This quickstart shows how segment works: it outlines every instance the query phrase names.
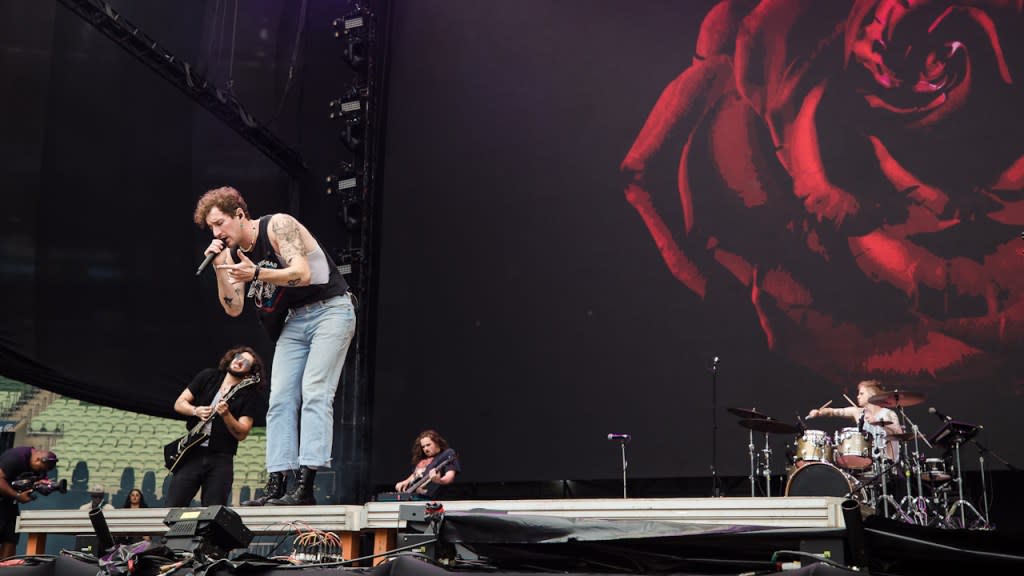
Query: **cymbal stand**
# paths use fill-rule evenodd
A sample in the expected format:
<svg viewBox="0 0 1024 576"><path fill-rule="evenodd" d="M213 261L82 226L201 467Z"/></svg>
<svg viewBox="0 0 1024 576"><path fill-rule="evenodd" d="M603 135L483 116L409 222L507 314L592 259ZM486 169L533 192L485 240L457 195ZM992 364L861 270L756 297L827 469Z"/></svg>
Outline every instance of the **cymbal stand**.
<svg viewBox="0 0 1024 576"><path fill-rule="evenodd" d="M873 466L877 472L877 477L871 481L880 484L882 493L881 498L884 516L886 518L891 518L889 506L891 504L894 508L896 513L906 523L914 523L913 519L909 517L895 500L893 496L888 493L888 483L887 476L889 472L898 462L894 459L888 466L884 465L887 459L885 453L885 442L872 442L872 454Z"/></svg>
<svg viewBox="0 0 1024 576"><path fill-rule="evenodd" d="M750 472L749 479L750 483L751 497L755 497L756 495L755 489L756 485L756 477L757 475L755 466L756 456L753 434L753 430L748 430L749 439L748 442L748 450L750 461Z"/></svg>
<svg viewBox="0 0 1024 576"><path fill-rule="evenodd" d="M963 481L960 454L960 446L963 442L963 438L957 438L953 441L954 451L956 459L956 476L955 480L958 488L958 500L953 503L947 511L945 521L947 525L953 526L951 520L955 512L959 510L960 522L959 528L967 528L966 519L966 511L970 510L984 527L988 528L988 520L978 512L978 510L969 502L965 500L963 490Z"/></svg>
<svg viewBox="0 0 1024 576"><path fill-rule="evenodd" d="M766 483L766 489L765 493L766 497L771 497L771 478L770 457L772 451L769 444L769 435L766 431L765 435L765 445L762 451L764 458L764 464L763 473Z"/></svg>
<svg viewBox="0 0 1024 576"><path fill-rule="evenodd" d="M907 497L906 497L908 512L913 514L920 525L928 525L928 500L924 495L922 478L920 440L923 440L931 448L930 442L919 433L919 427L905 413L902 406L899 407L900 415L904 422L909 423L913 434L914 449L912 458L908 449L907 459L912 463L911 470L916 479L917 494L915 498L911 489L910 475L906 475L907 483Z"/></svg>

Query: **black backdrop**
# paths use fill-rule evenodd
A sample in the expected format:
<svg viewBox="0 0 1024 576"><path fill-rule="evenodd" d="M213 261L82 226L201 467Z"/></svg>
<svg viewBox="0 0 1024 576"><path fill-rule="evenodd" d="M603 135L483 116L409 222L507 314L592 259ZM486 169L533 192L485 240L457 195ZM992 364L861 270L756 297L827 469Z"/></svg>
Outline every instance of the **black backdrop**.
<svg viewBox="0 0 1024 576"><path fill-rule="evenodd" d="M712 458L711 359L718 355L718 461L723 474L746 474L746 435L721 408L750 405L787 420L828 399L839 404L864 371L823 374L768 345L745 287L722 281L702 299L673 278L642 220L623 194L627 179L618 168L664 88L694 61L697 32L712 1L668 2L420 2L394 1L385 158L381 182L381 244L373 418L374 480L386 483L405 474L408 445L419 429L436 426L461 452L467 481L614 477L620 472L618 447L604 439L608 432L631 432L630 473L635 477L706 475ZM292 209L333 249L342 242L332 203L314 186L290 197L280 170L219 123L60 6L20 0L2 7L3 119L2 164L5 186L0 287L6 307L0 329L3 375L31 381L80 398L156 414L169 414L172 400L191 375L233 344L245 341L270 354L252 318L227 319L212 298L213 279L190 276L208 238L189 223L194 199L207 187L230 183L244 190L255 213ZM273 131L301 151L316 178L330 171L344 153L324 117L325 105L351 80L328 24L348 6L342 2L310 2L299 79L285 95L287 67L296 33L298 3L267 0L243 4L233 56L225 4L121 1L114 8L223 86L231 74L235 92L257 118L270 119L285 100ZM938 422L924 412L928 404L987 426L983 438L1003 456L1020 460L1011 417L1019 406L1020 385L1004 371L997 378L969 377L941 382L887 377L890 384L924 388L930 399L909 412L928 431ZM738 220L731 233L757 244L759 231ZM1002 358L1020 356L1017 336L999 344ZM872 299L843 294L847 301L869 309Z"/></svg>

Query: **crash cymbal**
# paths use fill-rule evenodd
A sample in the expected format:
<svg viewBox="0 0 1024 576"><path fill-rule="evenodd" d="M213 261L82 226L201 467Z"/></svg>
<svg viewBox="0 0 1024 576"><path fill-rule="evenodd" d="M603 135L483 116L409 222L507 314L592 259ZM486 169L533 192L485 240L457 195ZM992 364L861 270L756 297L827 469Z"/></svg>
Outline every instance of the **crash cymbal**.
<svg viewBox="0 0 1024 576"><path fill-rule="evenodd" d="M887 408L892 408L912 406L922 403L926 398L925 394L917 392L895 390L891 392L887 392L875 395L869 398L868 402L875 405Z"/></svg>
<svg viewBox="0 0 1024 576"><path fill-rule="evenodd" d="M737 421L741 426L756 431L768 433L783 434L789 434L797 432L800 429L796 426L770 418L748 418Z"/></svg>
<svg viewBox="0 0 1024 576"><path fill-rule="evenodd" d="M725 409L730 413L744 419L766 419L770 417L759 412L754 408L749 409L741 408L734 408L730 407Z"/></svg>

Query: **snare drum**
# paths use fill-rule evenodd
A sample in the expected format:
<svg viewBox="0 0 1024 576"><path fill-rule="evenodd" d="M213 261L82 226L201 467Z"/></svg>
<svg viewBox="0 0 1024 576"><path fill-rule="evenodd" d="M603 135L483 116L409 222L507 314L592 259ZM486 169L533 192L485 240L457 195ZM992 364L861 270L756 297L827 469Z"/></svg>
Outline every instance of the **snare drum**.
<svg viewBox="0 0 1024 576"><path fill-rule="evenodd" d="M794 460L798 466L805 462L828 462L832 460L833 448L831 444L831 440L826 432L818 430L805 430L801 437L797 439Z"/></svg>
<svg viewBox="0 0 1024 576"><path fill-rule="evenodd" d="M949 481L953 478L947 471L945 461L940 458L926 458L922 471L922 479L926 482L937 484Z"/></svg>
<svg viewBox="0 0 1024 576"><path fill-rule="evenodd" d="M842 468L853 470L862 470L872 466L872 441L870 437L862 432L856 427L848 427L835 432L835 463Z"/></svg>
<svg viewBox="0 0 1024 576"><path fill-rule="evenodd" d="M825 462L811 462L793 472L788 479L784 492L784 496L826 496L845 497L849 496L857 500L864 501L864 495L862 490L853 490L858 483L853 477L829 463Z"/></svg>

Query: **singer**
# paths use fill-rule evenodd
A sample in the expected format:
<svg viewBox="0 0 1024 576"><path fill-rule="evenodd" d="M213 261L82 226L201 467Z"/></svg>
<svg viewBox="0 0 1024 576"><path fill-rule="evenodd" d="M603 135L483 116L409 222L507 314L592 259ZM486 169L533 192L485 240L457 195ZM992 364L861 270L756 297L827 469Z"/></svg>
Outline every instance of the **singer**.
<svg viewBox="0 0 1024 576"><path fill-rule="evenodd" d="M295 505L315 504L313 489L316 471L329 468L333 441L333 401L356 324L355 313L348 286L332 260L314 236L293 216L279 213L252 219L241 193L229 186L208 191L197 203L193 221L201 228L209 228L214 237L204 254L213 253L219 300L228 316L237 317L243 311L244 296L252 298L265 328L276 342L272 368L267 427L266 467L269 474L265 492L270 496L265 502L254 501L250 504ZM286 471L295 471L295 485L288 491L285 480ZM227 248L240 249L237 263Z"/></svg>
<svg viewBox="0 0 1024 576"><path fill-rule="evenodd" d="M15 554L19 536L16 532L16 523L20 512L18 504L32 501L31 491L17 492L9 483L24 475L44 476L56 467L58 457L52 452L27 446L9 448L0 457L0 559L7 558Z"/></svg>
<svg viewBox="0 0 1024 576"><path fill-rule="evenodd" d="M858 391L856 398L858 406L853 406L838 408L828 407L810 410L807 416L808 419L823 416L836 416L849 418L860 423L862 417L864 422L863 428L865 433L870 434L883 432L888 435L902 433L902 428L899 423L897 414L890 409L868 403L868 399L875 395L887 391L879 380L865 380L858 383L857 387ZM898 443L890 440L886 449L886 457L894 459L898 449ZM884 426L879 426L874 423L883 421L891 423Z"/></svg>
<svg viewBox="0 0 1024 576"><path fill-rule="evenodd" d="M228 350L221 358L216 369L208 368L199 372L177 398L174 404L174 411L187 418L185 430L191 430L203 422L202 433L208 437L185 454L175 469L166 496L166 507L187 507L201 488L201 506L228 505L233 481L233 462L239 443L247 438L257 415L255 390L261 385L247 386L233 394L232 390L246 379L255 375L262 381L264 373L262 358L249 346L239 346Z"/></svg>

